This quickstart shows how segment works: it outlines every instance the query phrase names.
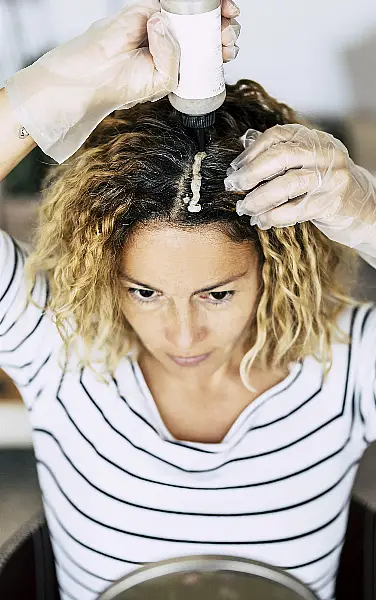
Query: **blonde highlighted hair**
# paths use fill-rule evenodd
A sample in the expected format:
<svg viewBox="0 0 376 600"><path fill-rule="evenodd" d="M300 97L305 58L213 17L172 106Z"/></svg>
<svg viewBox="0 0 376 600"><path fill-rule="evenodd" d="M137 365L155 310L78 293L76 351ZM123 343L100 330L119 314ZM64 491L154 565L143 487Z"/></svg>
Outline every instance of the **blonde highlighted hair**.
<svg viewBox="0 0 376 600"><path fill-rule="evenodd" d="M285 370L288 365L312 354L325 365L325 378L332 364L331 344L335 341L349 343L348 336L337 327L336 318L345 306L364 304L351 298L351 286L356 280L359 259L355 251L331 241L310 222L264 231L250 225L250 217L239 217L235 211L238 194L225 191L223 181L230 163L244 149L239 139L249 127L262 131L274 126L302 122L293 110L270 97L260 85L247 79L227 88L227 99L219 110L206 147L206 158L202 163L201 212L191 214L182 200L189 193L196 145L166 98L112 113L101 122L77 153L63 164L51 168L44 182L37 226L33 232L32 249L25 263L28 300L36 304L30 295L37 271L46 272L51 286L47 305L62 339L66 355L75 349L78 367L89 366L103 382L115 372L120 360L130 353L137 358L140 345L122 310L122 289L119 276L124 245L136 229L150 223L164 223L176 228L216 227L233 241L253 243L260 261L260 287L255 318L249 332L250 349L242 360L240 372L244 386L251 390L250 371L252 365L276 371Z"/></svg>

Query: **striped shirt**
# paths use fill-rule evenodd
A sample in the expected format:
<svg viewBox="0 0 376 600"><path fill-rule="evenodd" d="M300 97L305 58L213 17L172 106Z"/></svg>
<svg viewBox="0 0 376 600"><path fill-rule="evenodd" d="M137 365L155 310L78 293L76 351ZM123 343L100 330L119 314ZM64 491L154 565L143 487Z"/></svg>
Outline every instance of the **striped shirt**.
<svg viewBox="0 0 376 600"><path fill-rule="evenodd" d="M62 342L48 311L42 311L30 304L22 311L25 299L25 282L23 266L28 248L3 231L0 237L0 365L17 385L29 412L43 501L53 545L62 600L93 600L114 581L146 563L191 554L224 554L256 559L286 569L310 587L323 600L333 599L335 578L346 527L350 495L358 464L366 446L376 438L375 369L376 347L376 306L372 304L343 310L338 321L342 329L352 335L352 344L333 343L333 368L324 384L322 365L311 356L290 365L290 375L246 406L221 443L194 443L175 440L163 422L137 362L125 356L108 385L98 382L90 369L59 368L58 355ZM33 297L44 307L49 293L47 277L39 273L33 289Z"/></svg>

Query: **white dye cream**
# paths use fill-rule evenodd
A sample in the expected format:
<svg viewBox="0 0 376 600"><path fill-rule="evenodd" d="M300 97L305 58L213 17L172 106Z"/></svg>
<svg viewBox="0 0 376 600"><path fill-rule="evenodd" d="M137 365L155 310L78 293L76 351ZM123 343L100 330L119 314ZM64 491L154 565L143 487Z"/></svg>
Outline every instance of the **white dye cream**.
<svg viewBox="0 0 376 600"><path fill-rule="evenodd" d="M191 188L193 196L191 198L187 195L183 200L185 204L189 204L188 207L188 211L193 213L201 211L202 207L199 203L200 199L201 182L202 180L201 172L201 168L202 160L208 155L204 152L200 152L195 155L193 166Z"/></svg>

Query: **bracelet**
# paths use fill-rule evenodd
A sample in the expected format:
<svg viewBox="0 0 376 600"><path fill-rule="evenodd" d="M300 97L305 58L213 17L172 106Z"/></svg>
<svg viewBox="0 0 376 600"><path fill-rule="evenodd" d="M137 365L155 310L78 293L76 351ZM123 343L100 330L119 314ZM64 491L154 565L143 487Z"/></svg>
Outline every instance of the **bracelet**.
<svg viewBox="0 0 376 600"><path fill-rule="evenodd" d="M18 131L18 137L21 139L23 139L29 136L30 135L25 128L26 127L21 126L19 130Z"/></svg>

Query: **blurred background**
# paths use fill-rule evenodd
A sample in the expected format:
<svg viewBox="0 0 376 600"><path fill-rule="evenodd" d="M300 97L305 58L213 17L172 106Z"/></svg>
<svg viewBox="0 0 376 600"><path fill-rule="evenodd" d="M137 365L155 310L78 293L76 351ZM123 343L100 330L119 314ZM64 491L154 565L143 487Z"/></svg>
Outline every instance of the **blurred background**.
<svg viewBox="0 0 376 600"><path fill-rule="evenodd" d="M239 42L240 52L236 61L225 66L227 83L234 83L242 77L257 80L272 96L290 106L345 143L353 160L376 175L376 3L372 0L317 0L310 5L300 0L237 0L242 13L239 20L243 28ZM82 33L93 22L119 10L128 3L123 0L12 0L0 0L0 87L4 86L7 77L33 62L50 49ZM29 426L20 395L10 380L0 370L0 544L41 505L34 463ZM38 202L41 179L47 167L55 162L36 148L0 185L0 226L19 240L28 241ZM359 470L354 492L366 502L376 504L376 446L372 445L365 454ZM354 285L353 296L376 301L376 271L363 261L359 279Z"/></svg>

